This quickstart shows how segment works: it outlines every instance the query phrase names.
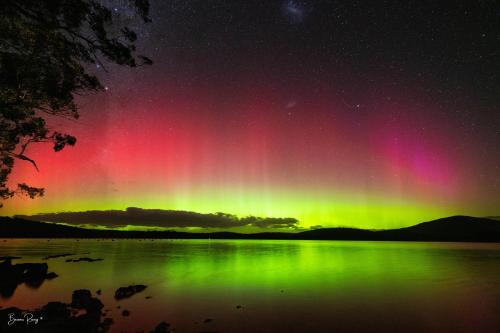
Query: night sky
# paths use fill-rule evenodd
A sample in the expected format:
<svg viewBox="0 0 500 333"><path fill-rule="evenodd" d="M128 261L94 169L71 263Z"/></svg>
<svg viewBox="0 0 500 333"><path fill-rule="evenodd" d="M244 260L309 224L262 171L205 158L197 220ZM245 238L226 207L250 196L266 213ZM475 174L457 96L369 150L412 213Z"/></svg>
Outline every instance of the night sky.
<svg viewBox="0 0 500 333"><path fill-rule="evenodd" d="M153 59L153 66L130 69L109 65L109 73L95 67L107 89L101 93L80 98L81 119L75 122L53 121L53 126L62 125L79 139L76 146L54 154L49 145L32 146L30 153L41 169L38 173L27 163L18 162L11 181L21 180L47 189L44 199L17 198L6 202L2 214L29 214L66 211L121 209L132 207L183 210L205 213L222 212L243 216L294 217L306 228L314 225L374 228L399 227L449 215L500 216L500 1L456 1L452 5L437 1L380 1L375 4L365 1L224 1L151 1L152 24L144 25L122 1L108 1L118 19L139 31L139 51Z"/></svg>

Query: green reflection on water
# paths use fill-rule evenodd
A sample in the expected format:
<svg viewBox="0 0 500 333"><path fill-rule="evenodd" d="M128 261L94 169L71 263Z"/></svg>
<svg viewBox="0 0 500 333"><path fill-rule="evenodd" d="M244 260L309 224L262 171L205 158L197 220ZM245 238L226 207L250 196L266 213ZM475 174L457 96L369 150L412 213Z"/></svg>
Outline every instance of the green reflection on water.
<svg viewBox="0 0 500 333"><path fill-rule="evenodd" d="M0 249L0 255L18 255L23 257L22 261L38 261L45 255L69 252L84 256L105 258L103 262L85 263L67 263L64 258L48 260L49 268L59 274L59 278L45 283L36 291L20 286L12 298L1 300L3 306L14 305L26 308L36 307L52 300L68 300L73 290L81 288L103 291L102 301L111 308L115 308L117 304L125 306L133 312L131 318L123 318L116 313L114 329L148 329L161 320L168 320L183 332L200 332L200 322L206 317L218 317L212 328L226 331L293 332L322 331L334 328L339 332L372 329L389 331L422 332L464 332L479 328L481 332L496 332L500 325L497 314L500 310L500 244L369 242L207 240L104 240L53 240L49 242L38 240L8 240ZM139 282L149 286L145 292L121 303L117 303L112 297L117 287ZM243 305L241 311L235 311L235 305ZM143 297L149 295L154 296L149 301Z"/></svg>

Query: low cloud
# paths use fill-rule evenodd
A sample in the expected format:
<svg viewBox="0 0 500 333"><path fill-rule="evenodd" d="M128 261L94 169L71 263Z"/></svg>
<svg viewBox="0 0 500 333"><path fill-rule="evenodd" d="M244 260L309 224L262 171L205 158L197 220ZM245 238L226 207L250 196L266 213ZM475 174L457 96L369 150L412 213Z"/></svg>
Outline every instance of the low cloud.
<svg viewBox="0 0 500 333"><path fill-rule="evenodd" d="M128 225L147 227L180 228L189 227L214 228L229 228L250 226L262 228L297 228L298 220L294 218L257 217L253 216L240 218L234 215L223 213L205 214L187 211L136 208L130 207L125 210L110 210L100 211L96 210L79 212L68 212L37 214L28 216L24 215L17 215L16 217L25 219L50 222L56 222L77 225L85 224L90 225L110 227L122 227Z"/></svg>

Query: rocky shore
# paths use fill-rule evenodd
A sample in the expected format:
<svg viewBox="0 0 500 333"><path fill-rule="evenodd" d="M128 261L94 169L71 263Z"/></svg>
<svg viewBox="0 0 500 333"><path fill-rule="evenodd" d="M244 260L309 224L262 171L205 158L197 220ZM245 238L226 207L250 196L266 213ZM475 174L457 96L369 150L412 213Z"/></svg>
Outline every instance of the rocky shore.
<svg viewBox="0 0 500 333"><path fill-rule="evenodd" d="M0 332L25 333L57 333L61 332L84 333L96 333L107 332L113 324L113 319L107 316L107 311L103 310L104 304L96 297L102 294L99 289L94 297L90 290L80 289L73 291L70 303L56 301L50 302L37 309L21 309L16 307L0 308ZM12 260L21 258L17 257L1 257L0 268L0 298L10 298L20 284L25 284L33 288L39 288L44 281L56 278L57 274L49 271L47 263L28 263L12 264ZM115 292L114 297L117 301L128 298L146 289L146 285L131 285L118 288ZM164 333L173 332L170 324L161 321L150 333ZM91 262L103 259L93 259L84 257L70 261L75 262L88 261ZM72 254L62 254L47 257L43 259L61 258ZM131 316L130 311L122 310L122 316Z"/></svg>
<svg viewBox="0 0 500 333"><path fill-rule="evenodd" d="M35 288L39 288L44 281L56 278L57 274L53 272L48 272L48 265L45 263L32 263L12 264L12 258L5 258L4 261L0 262L0 297L11 297L14 293L18 285L24 283L29 286Z"/></svg>
<svg viewBox="0 0 500 333"><path fill-rule="evenodd" d="M25 333L65 333L69 332L76 333L96 333L107 332L113 323L113 319L106 317L106 312L102 311L104 306L102 302L97 298L92 296L89 290L82 289L73 291L71 303L55 302L50 302L39 309L33 310L25 310L14 307L0 309L0 332ZM170 325L165 322L161 322L149 333L165 333L172 332Z"/></svg>

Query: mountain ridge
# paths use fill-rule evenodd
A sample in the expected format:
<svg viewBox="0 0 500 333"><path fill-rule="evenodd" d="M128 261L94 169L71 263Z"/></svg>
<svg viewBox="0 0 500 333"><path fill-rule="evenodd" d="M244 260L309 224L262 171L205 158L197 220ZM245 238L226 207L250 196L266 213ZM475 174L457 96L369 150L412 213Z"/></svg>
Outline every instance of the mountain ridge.
<svg viewBox="0 0 500 333"><path fill-rule="evenodd" d="M362 240L385 241L432 241L455 242L500 242L500 221L492 219L457 215L420 223L412 226L397 229L377 230L369 230L344 227L336 228L325 228L302 231L294 233L282 232L238 233L229 231L198 233L178 231L130 231L107 229L90 229L47 222L43 222L6 217L0 217L0 238L121 238L192 239L265 239L311 240Z"/></svg>

